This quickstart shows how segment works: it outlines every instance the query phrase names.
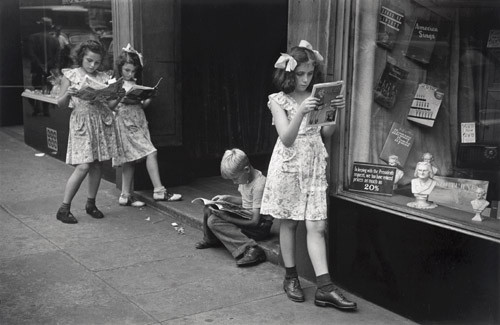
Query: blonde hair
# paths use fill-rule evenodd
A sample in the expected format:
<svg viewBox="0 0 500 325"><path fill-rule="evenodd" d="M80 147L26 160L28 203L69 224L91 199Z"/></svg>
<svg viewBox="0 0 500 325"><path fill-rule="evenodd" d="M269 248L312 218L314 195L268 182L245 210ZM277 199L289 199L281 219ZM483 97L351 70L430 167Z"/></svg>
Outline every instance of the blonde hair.
<svg viewBox="0 0 500 325"><path fill-rule="evenodd" d="M222 158L220 168L221 172L221 176L225 179L230 179L235 177L244 170L245 167L250 166L250 162L248 156L242 150L235 148L228 150L226 150Z"/></svg>

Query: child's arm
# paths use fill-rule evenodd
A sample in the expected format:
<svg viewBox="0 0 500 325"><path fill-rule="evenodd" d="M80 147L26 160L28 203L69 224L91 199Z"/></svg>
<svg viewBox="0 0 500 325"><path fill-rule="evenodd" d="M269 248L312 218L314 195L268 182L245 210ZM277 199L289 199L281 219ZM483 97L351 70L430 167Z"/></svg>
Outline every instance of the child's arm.
<svg viewBox="0 0 500 325"><path fill-rule="evenodd" d="M107 104L109 108L110 109L114 111L116 107L123 99L125 95L125 90L122 88L118 94L117 97L118 98L108 99Z"/></svg>
<svg viewBox="0 0 500 325"><path fill-rule="evenodd" d="M151 97L146 99L142 102L142 105L143 109L149 106L153 98L157 96L157 92L158 94L157 88L153 88L155 89Z"/></svg>
<svg viewBox="0 0 500 325"><path fill-rule="evenodd" d="M214 197L213 196L212 201L216 201L220 200L235 204L240 205L242 204L242 198L238 196L226 195L218 195Z"/></svg>
<svg viewBox="0 0 500 325"><path fill-rule="evenodd" d="M345 100L343 96L344 95L340 95L335 98L337 99L332 100L331 105L335 106L337 110L340 110L345 108ZM332 136L335 130L335 125L326 125L328 126L323 126L321 129L321 135L325 138Z"/></svg>
<svg viewBox="0 0 500 325"><path fill-rule="evenodd" d="M61 82L60 94L63 94L57 98L57 104L59 108L68 108L71 96L75 94L76 94L76 90L70 87L70 80L63 76Z"/></svg>
<svg viewBox="0 0 500 325"><path fill-rule="evenodd" d="M318 103L318 99L313 97L307 97L302 103L299 107L296 115L289 122L286 113L280 106L279 104L272 100L269 102L271 103L270 107L273 117L276 128L281 141L286 147L290 147L294 142L296 138L302 121L304 116L311 111L316 107Z"/></svg>

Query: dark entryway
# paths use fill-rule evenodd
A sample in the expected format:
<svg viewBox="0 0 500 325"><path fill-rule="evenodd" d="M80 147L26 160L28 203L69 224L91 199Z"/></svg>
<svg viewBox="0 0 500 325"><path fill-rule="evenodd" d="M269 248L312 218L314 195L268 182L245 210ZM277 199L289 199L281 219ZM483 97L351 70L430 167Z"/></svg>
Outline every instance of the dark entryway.
<svg viewBox="0 0 500 325"><path fill-rule="evenodd" d="M286 51L287 37L288 0L251 1L247 0L187 0L181 2L182 74L183 145L189 158L193 177L218 175L220 158L225 150L234 147L239 147L250 155L255 166L260 169L266 169L276 138L276 132L271 123L271 115L267 107L267 96L274 91L271 81L274 63L280 52Z"/></svg>

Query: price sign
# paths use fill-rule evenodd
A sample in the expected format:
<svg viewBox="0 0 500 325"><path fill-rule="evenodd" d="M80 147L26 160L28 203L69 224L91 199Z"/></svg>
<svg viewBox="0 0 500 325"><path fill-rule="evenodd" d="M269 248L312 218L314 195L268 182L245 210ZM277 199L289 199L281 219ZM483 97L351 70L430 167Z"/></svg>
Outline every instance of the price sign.
<svg viewBox="0 0 500 325"><path fill-rule="evenodd" d="M352 180L348 190L353 191L392 196L393 190L393 185L396 171L395 167L384 165L354 162L353 167Z"/></svg>

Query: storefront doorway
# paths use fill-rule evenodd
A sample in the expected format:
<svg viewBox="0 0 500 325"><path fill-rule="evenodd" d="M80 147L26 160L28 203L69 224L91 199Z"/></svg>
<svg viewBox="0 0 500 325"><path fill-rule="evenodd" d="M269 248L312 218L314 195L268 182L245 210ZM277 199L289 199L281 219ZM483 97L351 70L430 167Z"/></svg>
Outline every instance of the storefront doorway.
<svg viewBox="0 0 500 325"><path fill-rule="evenodd" d="M267 107L267 96L274 91L271 81L274 63L280 52L286 51L287 39L288 0L249 1L245 0L232 1L222 0L207 1L197 0L186 0L181 2L182 93L183 143L194 177L219 175L219 162L224 150L234 147L239 147L248 153L257 168L266 169L276 138L276 132L271 123L271 115Z"/></svg>

